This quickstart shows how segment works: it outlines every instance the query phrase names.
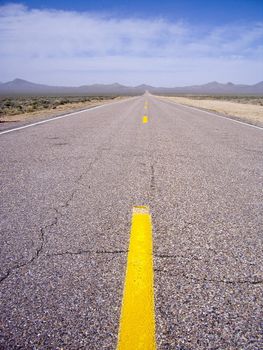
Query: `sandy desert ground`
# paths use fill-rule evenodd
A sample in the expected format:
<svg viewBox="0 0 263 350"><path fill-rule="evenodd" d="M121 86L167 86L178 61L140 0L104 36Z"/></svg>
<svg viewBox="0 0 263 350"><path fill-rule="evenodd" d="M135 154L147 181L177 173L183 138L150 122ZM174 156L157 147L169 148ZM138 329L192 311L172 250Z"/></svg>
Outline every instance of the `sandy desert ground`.
<svg viewBox="0 0 263 350"><path fill-rule="evenodd" d="M252 99L254 98L245 98L245 97L238 99L233 99L229 101L230 97L225 97L225 99L221 97L215 97L203 98L194 96L196 97L161 97L178 103L194 107L205 109L210 111L237 118L259 126L263 126L263 107L261 104L262 98Z"/></svg>

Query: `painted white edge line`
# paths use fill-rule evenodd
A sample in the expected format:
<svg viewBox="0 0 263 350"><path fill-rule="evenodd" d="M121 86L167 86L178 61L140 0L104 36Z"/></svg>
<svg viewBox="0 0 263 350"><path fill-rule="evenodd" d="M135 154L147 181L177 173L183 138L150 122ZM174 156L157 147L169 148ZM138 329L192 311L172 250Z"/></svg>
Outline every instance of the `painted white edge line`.
<svg viewBox="0 0 263 350"><path fill-rule="evenodd" d="M228 120L229 121L237 123L254 128L258 129L259 130L263 131L263 128L258 126L254 125L244 122L233 119L229 117L221 116L214 113L190 106L189 106L172 101L166 101L167 102L180 106L185 107L186 109L188 108L201 112L214 116L224 119ZM166 100L161 99L164 103L165 101Z"/></svg>
<svg viewBox="0 0 263 350"><path fill-rule="evenodd" d="M37 122L29 124L19 127L2 131L0 131L0 135L1 135L28 128L34 126L50 122L60 119L67 118L65 117L70 117L74 115L79 114L90 111L107 106L124 102L128 100L134 99L138 97L137 95L136 97L115 102L105 104L98 106L93 107L78 111L65 114L60 116L54 117Z"/></svg>

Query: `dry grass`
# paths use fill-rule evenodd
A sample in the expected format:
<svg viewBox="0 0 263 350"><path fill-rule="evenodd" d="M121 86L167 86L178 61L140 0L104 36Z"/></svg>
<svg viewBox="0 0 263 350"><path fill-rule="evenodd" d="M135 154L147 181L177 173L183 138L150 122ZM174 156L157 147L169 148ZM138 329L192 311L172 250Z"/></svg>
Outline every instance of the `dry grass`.
<svg viewBox="0 0 263 350"><path fill-rule="evenodd" d="M263 106L263 96L256 96L234 95L192 95L188 94L190 95L185 95L180 97L184 97L196 100L209 100L226 101L239 103L244 104L251 104L256 105Z"/></svg>
<svg viewBox="0 0 263 350"><path fill-rule="evenodd" d="M204 109L222 114L228 116L236 117L243 120L247 121L253 124L263 126L263 97L255 97L237 96L233 97L225 96L196 96L182 97L176 96L178 97L162 97L168 99L169 99L175 102L186 105Z"/></svg>
<svg viewBox="0 0 263 350"><path fill-rule="evenodd" d="M21 98L5 98L0 101L0 122L11 122L28 120L38 118L50 117L62 114L66 112L70 112L87 108L98 105L107 103L112 102L113 99L120 99L120 97L25 97Z"/></svg>

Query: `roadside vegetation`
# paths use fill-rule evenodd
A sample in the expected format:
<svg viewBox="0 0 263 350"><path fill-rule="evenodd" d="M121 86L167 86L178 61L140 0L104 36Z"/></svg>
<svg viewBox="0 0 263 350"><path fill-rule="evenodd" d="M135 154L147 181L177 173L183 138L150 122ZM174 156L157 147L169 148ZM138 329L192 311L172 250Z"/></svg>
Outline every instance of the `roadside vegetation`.
<svg viewBox="0 0 263 350"><path fill-rule="evenodd" d="M55 110L61 106L68 105L68 106L77 104L96 103L101 102L105 100L111 99L114 97L107 97L97 96L95 97L79 96L67 97L8 97L0 98L0 117L5 116L11 116L29 113L45 110Z"/></svg>
<svg viewBox="0 0 263 350"><path fill-rule="evenodd" d="M239 120L243 120L249 123L259 126L263 126L263 96L234 96L226 95L228 96L216 95L180 95L175 96L163 96L162 98L171 100L177 103L202 109L214 112L231 117Z"/></svg>
<svg viewBox="0 0 263 350"><path fill-rule="evenodd" d="M263 96L245 96L239 95L235 96L231 95L181 95L177 97L184 97L189 98L195 100L212 100L225 101L238 103L247 104L251 104L256 105L263 106Z"/></svg>

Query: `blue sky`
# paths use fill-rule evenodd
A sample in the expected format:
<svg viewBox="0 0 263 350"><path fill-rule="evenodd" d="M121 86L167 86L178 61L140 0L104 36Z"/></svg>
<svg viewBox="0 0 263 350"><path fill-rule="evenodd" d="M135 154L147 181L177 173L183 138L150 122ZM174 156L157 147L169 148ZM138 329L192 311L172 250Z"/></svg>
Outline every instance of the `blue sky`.
<svg viewBox="0 0 263 350"><path fill-rule="evenodd" d="M0 2L0 67L0 81L6 81L18 77L37 82L55 85L77 85L93 83L107 83L118 82L131 85L146 83L154 85L171 86L198 84L214 81L242 83L255 83L263 79L263 0L209 1L188 0L182 1L107 1L46 1Z"/></svg>
<svg viewBox="0 0 263 350"><path fill-rule="evenodd" d="M63 0L55 1L50 0L42 1L34 1L23 1L22 3L27 5L32 8L51 8L67 10L83 11L106 12L120 16L133 16L146 18L150 17L163 16L170 19L184 19L195 23L199 23L204 21L208 24L224 23L231 21L251 21L262 20L263 16L263 0L182 0L158 1L118 0L113 1L109 0L89 1L82 0L82 1Z"/></svg>

